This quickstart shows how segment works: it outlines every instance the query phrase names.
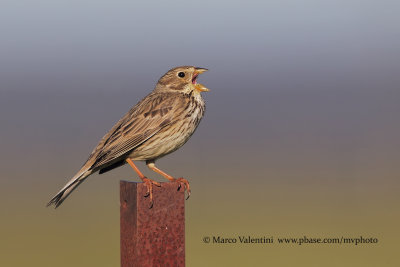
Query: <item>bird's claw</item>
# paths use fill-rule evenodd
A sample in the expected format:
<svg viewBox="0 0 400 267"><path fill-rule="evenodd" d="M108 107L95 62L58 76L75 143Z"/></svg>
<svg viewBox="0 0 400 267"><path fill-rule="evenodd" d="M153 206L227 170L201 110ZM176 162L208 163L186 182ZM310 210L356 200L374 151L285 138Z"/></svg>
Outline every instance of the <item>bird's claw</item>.
<svg viewBox="0 0 400 267"><path fill-rule="evenodd" d="M161 184L157 182L146 177L142 178L142 180L146 187L147 187L147 191L144 197L149 197L150 201L150 204L149 209L151 209L152 208L154 203L153 200L153 185L155 185L159 187L161 187Z"/></svg>
<svg viewBox="0 0 400 267"><path fill-rule="evenodd" d="M181 177L182 178L178 178L174 180L174 181L178 183L178 186L177 191L181 191L179 190L182 188L182 184L183 186L185 191L187 191L187 195L186 200L190 197L191 192L189 182L185 179Z"/></svg>

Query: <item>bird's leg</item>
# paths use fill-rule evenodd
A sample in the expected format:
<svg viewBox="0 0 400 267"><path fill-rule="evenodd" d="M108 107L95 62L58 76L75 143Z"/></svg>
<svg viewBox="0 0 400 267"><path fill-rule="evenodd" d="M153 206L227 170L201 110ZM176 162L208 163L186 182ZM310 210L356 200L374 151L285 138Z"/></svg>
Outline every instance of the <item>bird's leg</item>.
<svg viewBox="0 0 400 267"><path fill-rule="evenodd" d="M146 161L146 166L147 164L148 168L159 174L163 176L171 182L177 182L178 184L178 191L181 189L182 185L183 185L188 194L186 199L188 199L190 196L191 192L189 182L185 179L181 177L182 178L175 178L156 167L154 161Z"/></svg>
<svg viewBox="0 0 400 267"><path fill-rule="evenodd" d="M151 203L150 208L152 208L153 204L153 184L157 186L161 186L161 184L146 177L143 174L137 167L130 158L127 158L126 161L135 171L138 174L140 178L145 184L147 188L147 192L145 196L146 197L150 197L150 201Z"/></svg>

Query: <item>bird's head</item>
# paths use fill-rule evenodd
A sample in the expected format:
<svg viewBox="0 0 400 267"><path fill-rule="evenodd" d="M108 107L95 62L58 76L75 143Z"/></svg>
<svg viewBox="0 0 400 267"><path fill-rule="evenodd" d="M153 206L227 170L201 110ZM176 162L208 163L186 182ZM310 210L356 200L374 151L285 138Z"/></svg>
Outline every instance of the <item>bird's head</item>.
<svg viewBox="0 0 400 267"><path fill-rule="evenodd" d="M195 67L191 66L180 66L182 67L177 67L170 70L160 78L156 86L156 90L169 90L180 91L186 93L194 92L199 93L209 91L204 85L197 83L197 78L199 74L203 73L208 70L204 68Z"/></svg>

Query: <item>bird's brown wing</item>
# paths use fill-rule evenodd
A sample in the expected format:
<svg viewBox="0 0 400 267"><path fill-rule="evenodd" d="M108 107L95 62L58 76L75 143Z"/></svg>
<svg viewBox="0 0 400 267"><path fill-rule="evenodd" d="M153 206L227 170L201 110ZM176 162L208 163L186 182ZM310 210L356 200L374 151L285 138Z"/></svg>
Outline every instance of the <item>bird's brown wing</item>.
<svg viewBox="0 0 400 267"><path fill-rule="evenodd" d="M91 169L96 170L118 161L118 159L134 149L146 141L153 136L164 127L172 122L174 115L174 109L182 106L184 99L178 96L174 98L168 97L164 94L159 93L155 94L150 94L129 111L102 139L89 158L87 163L91 164Z"/></svg>

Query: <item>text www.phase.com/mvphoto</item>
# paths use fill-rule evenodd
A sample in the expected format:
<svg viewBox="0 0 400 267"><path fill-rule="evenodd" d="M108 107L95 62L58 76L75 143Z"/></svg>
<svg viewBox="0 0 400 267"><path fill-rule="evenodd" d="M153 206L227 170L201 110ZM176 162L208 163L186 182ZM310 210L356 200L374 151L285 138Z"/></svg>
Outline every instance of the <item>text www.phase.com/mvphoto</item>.
<svg viewBox="0 0 400 267"><path fill-rule="evenodd" d="M298 238L288 237L279 237L275 238L272 236L260 236L256 237L248 235L240 235L235 237L215 236L207 236L203 237L203 243L222 244L286 244L290 245L295 244L295 245L322 244L353 245L366 244L378 244L378 238L374 237L365 237L361 236L355 237L311 237L303 236Z"/></svg>

